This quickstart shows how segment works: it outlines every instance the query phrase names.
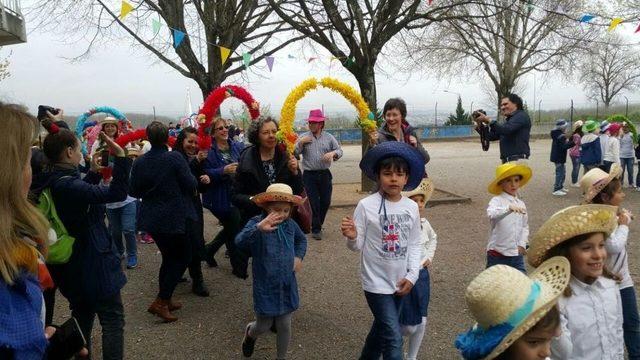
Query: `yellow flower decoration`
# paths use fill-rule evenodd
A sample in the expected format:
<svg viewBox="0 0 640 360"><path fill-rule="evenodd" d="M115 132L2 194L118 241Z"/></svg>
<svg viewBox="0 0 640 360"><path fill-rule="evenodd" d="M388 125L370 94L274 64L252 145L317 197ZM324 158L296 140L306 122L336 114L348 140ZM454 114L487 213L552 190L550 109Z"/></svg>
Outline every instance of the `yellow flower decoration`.
<svg viewBox="0 0 640 360"><path fill-rule="evenodd" d="M349 85L334 78L326 77L319 81L315 78L309 78L293 89L286 98L281 111L280 122L279 139L283 139L289 153L293 153L295 142L297 137L294 131L293 126L295 118L295 111L298 101L304 97L308 91L313 90L320 86L330 89L340 94L352 104L356 109L358 113L358 126L367 132L371 132L376 131L377 125L375 118L370 111L366 102L357 90Z"/></svg>

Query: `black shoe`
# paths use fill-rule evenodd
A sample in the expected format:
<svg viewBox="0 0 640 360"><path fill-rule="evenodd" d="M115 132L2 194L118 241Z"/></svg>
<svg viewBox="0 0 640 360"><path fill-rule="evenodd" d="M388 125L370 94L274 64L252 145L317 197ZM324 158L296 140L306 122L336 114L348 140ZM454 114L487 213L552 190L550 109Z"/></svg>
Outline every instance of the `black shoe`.
<svg viewBox="0 0 640 360"><path fill-rule="evenodd" d="M322 232L320 231L321 232L313 233L312 234L312 238L316 240L322 240Z"/></svg>
<svg viewBox="0 0 640 360"><path fill-rule="evenodd" d="M205 261L211 269L212 268L218 267L218 263L217 262L213 256L205 258Z"/></svg>
<svg viewBox="0 0 640 360"><path fill-rule="evenodd" d="M192 292L198 296L203 297L208 297L210 294L206 286L205 286L203 281L194 282L194 283L192 287Z"/></svg>
<svg viewBox="0 0 640 360"><path fill-rule="evenodd" d="M180 278L178 282L179 283L185 283L190 281L184 276Z"/></svg>
<svg viewBox="0 0 640 360"><path fill-rule="evenodd" d="M248 333L249 331L250 325L247 325L245 332L245 333L242 344L242 351L244 356L247 357L251 357L254 351L254 350L256 339L251 338Z"/></svg>

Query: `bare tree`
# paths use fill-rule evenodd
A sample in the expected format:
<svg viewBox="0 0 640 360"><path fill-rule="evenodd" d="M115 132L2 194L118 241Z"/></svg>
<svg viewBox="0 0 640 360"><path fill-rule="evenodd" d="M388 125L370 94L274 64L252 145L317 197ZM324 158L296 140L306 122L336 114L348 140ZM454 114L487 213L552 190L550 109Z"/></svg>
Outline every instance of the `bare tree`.
<svg viewBox="0 0 640 360"><path fill-rule="evenodd" d="M10 66L9 58L10 54L3 59L3 58L0 58L0 82L5 79L9 77L10 77L9 64ZM2 47L1 46L0 49L0 53L2 49Z"/></svg>
<svg viewBox="0 0 640 360"><path fill-rule="evenodd" d="M635 49L628 46L624 46L625 42L618 34L608 34L602 38L602 42L595 43L580 65L580 75L579 79L580 83L584 85L587 96L591 99L601 101L607 109L618 95L624 91L632 91L640 88L640 69L638 65L640 62L640 53Z"/></svg>
<svg viewBox="0 0 640 360"><path fill-rule="evenodd" d="M119 18L120 11L109 6L102 0L81 0L75 1L53 0L39 0L29 11L29 15L39 20L37 27L63 32L67 36L84 38L90 42L87 49L77 60L88 54L102 40L107 41L116 38L129 38L135 47L142 47L154 55L156 59L166 63L184 76L194 80L198 85L204 97L227 78L245 70L242 53L252 54L251 65L255 64L302 37L286 34L291 28L273 14L271 7L265 0L137 0L133 11L124 19ZM188 34L176 49L168 35L176 36L175 30ZM169 29L164 28L157 34L149 25L161 19ZM220 46L230 49L231 54L225 63L221 62Z"/></svg>
<svg viewBox="0 0 640 360"><path fill-rule="evenodd" d="M542 72L553 70L564 70L565 74L570 72L580 46L593 37L594 31L590 28L581 28L572 14L578 14L583 8L583 2L579 0L543 0L533 1L511 0L489 0L482 2L452 9L452 13L457 15L426 29L415 30L402 39L413 68L417 65L443 76L467 77L471 74L476 74L488 80L499 99L511 92L523 76L533 71Z"/></svg>

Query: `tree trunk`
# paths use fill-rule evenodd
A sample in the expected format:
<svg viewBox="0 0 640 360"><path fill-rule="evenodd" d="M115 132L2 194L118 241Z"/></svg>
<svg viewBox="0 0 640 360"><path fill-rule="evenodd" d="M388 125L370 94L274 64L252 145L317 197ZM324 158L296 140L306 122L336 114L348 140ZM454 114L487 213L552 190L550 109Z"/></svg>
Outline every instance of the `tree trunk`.
<svg viewBox="0 0 640 360"><path fill-rule="evenodd" d="M361 94L368 105L371 112L377 115L377 100L374 65L366 66L361 72L356 75L358 82ZM361 173L361 191L371 192L375 187L375 182L366 177L365 173ZM363 157L369 146L369 134L362 130L362 146L361 151Z"/></svg>

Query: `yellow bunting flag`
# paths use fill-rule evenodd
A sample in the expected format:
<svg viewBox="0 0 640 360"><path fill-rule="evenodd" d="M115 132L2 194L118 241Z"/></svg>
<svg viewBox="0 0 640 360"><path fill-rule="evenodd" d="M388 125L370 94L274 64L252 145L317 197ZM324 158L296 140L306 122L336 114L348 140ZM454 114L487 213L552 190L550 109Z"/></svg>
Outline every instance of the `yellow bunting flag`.
<svg viewBox="0 0 640 360"><path fill-rule="evenodd" d="M230 49L222 46L218 46L220 47L221 63L224 65L226 61L230 54Z"/></svg>
<svg viewBox="0 0 640 360"><path fill-rule="evenodd" d="M615 18L611 20L610 26L609 26L607 31L613 31L621 22L622 24L623 19L621 18Z"/></svg>
<svg viewBox="0 0 640 360"><path fill-rule="evenodd" d="M133 5L125 1L122 1L121 8L120 16L119 17L120 19L124 19L133 9Z"/></svg>

